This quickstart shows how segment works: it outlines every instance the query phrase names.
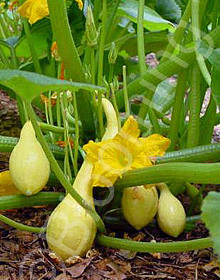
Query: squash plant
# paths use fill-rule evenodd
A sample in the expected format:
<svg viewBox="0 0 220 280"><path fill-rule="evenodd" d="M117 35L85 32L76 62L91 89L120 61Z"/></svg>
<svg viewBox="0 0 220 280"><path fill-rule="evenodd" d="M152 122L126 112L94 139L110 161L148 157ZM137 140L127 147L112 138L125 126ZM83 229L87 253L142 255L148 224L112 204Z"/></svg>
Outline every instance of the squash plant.
<svg viewBox="0 0 220 280"><path fill-rule="evenodd" d="M219 124L219 116L216 109L220 102L218 74L220 70L219 55L220 39L219 14L220 10L219 1L155 1L117 0L112 2L107 0L85 1L44 0L40 1L19 1L18 11L22 30L17 38L12 39L9 34L0 40L0 57L1 61L0 84L14 93L17 99L22 123L31 122L39 142L50 164L51 169L56 178L65 189L66 193L40 192L27 199L21 194L0 197L0 209L11 209L17 207L45 204L57 204L63 199L49 219L47 237L50 248L65 259L74 254L85 254L92 243L84 245L83 241L96 239L101 245L143 252L178 252L214 246L219 254L219 227L216 216L219 211L219 193L209 193L202 206L202 218L210 230L210 237L195 240L160 243L135 242L107 236L104 222L108 212L121 206L121 198L133 189L143 199L140 186L153 189L156 184L163 194L162 186L166 186L166 196L181 208L173 195L186 191L194 204L201 200L202 189L198 190L193 184L220 184L220 178L220 144L211 142L214 126ZM19 139L0 136L0 152L12 152ZM29 227L13 221L0 214L0 220L17 228L34 232L45 232L46 228ZM97 189L97 197L92 198L92 187L108 187L109 193L114 189L116 194L110 198L104 193L104 202L100 204L101 190ZM142 205L134 207L131 200L122 198L122 207L128 222L132 220L128 210L140 207L147 211ZM154 52L160 63L156 68L147 67L145 61L146 54ZM162 230L170 234L163 216L159 204L158 223ZM202 106L208 88L212 89L206 112L201 116ZM182 207L180 227L171 235L176 236L182 232L185 224L185 214ZM46 122L38 118L33 109L34 104L39 106L46 116ZM86 217L81 226L77 222L78 217L70 214L75 208ZM59 235L62 216L67 227L61 240L54 238ZM75 250L67 241L79 238L78 246ZM167 81L174 74L177 80L173 86ZM55 52L52 56L50 50L55 40ZM88 193L84 193L82 183L88 187ZM24 48L28 48L29 52L23 57ZM60 142L64 143L64 149L56 145ZM9 20L5 30L12 24ZM138 61L134 61L133 56L138 56ZM70 145L72 136L74 148ZM158 200L154 199L153 208Z"/></svg>

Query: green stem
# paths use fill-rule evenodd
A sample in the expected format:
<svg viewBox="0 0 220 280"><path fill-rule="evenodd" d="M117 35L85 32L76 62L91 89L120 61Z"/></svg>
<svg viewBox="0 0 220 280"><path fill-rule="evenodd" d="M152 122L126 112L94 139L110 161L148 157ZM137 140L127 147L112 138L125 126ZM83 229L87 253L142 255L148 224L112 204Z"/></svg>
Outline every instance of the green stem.
<svg viewBox="0 0 220 280"><path fill-rule="evenodd" d="M115 95L115 90L113 85L111 82L110 87L112 92L112 96L111 100L115 110L118 122L118 128L121 129L121 126L120 113L118 109L117 103Z"/></svg>
<svg viewBox="0 0 220 280"><path fill-rule="evenodd" d="M36 50L34 43L34 40L33 42L32 37L29 24L27 20L28 19L23 19L23 23L25 32L26 34L27 40L29 47L29 48L33 62L35 69L36 72L40 74L42 74L43 73L39 62Z"/></svg>
<svg viewBox="0 0 220 280"><path fill-rule="evenodd" d="M211 77L208 70L203 56L198 52L197 47L200 43L201 42L200 25L200 18L201 14L200 9L200 1L198 0L191 0L192 2L192 9L191 7L192 15L192 28L193 38L195 45L196 49L195 50L196 54L196 58L200 69L203 76L209 86L211 85ZM207 0L206 0L202 2L205 7Z"/></svg>
<svg viewBox="0 0 220 280"><path fill-rule="evenodd" d="M213 245L213 241L208 237L195 240L185 241L167 242L163 243L143 242L128 240L120 238L116 238L107 236L100 234L99 233L96 239L99 244L103 246L111 247L112 248L123 249L131 251L142 252L152 252L157 253L161 252L165 253L172 252L182 252L201 249L206 248L212 247Z"/></svg>
<svg viewBox="0 0 220 280"><path fill-rule="evenodd" d="M96 83L96 75L95 60L95 48L93 47L91 47L91 76L92 78L91 83L94 84Z"/></svg>
<svg viewBox="0 0 220 280"><path fill-rule="evenodd" d="M220 143L215 143L217 144L212 144L199 146L187 149L183 149L178 151L166 153L163 157L159 157L156 159L156 163L158 164L172 162L201 162L218 162L220 159Z"/></svg>
<svg viewBox="0 0 220 280"><path fill-rule="evenodd" d="M61 201L62 201L65 196L65 194L61 192L39 192L38 194L28 197L22 194L13 195L5 196L0 197L0 210L6 210L20 208L30 207L44 205L56 205Z"/></svg>
<svg viewBox="0 0 220 280"><path fill-rule="evenodd" d="M152 124L154 133L156 133L160 134L161 132L161 128L158 120L154 110L151 108L149 108L149 117L151 124Z"/></svg>
<svg viewBox="0 0 220 280"><path fill-rule="evenodd" d="M60 94L61 93L57 92L57 97L56 108L57 126L60 127L61 127L61 113L60 98Z"/></svg>
<svg viewBox="0 0 220 280"><path fill-rule="evenodd" d="M127 82L126 71L126 67L124 64L123 69L123 88L124 96L125 106L125 110L126 118L128 118L130 114L130 109L128 96L127 89Z"/></svg>
<svg viewBox="0 0 220 280"><path fill-rule="evenodd" d="M109 76L108 80L110 84L113 80L114 74L114 68L115 64L113 63L109 63Z"/></svg>
<svg viewBox="0 0 220 280"><path fill-rule="evenodd" d="M166 182L172 182L170 181L179 182L187 182L207 184L220 184L220 174L219 170L220 166L220 163L212 163L208 164L202 163L184 163L176 162L174 163L165 163L157 165L139 169L128 171L122 175L122 178L118 179L114 185L117 189L121 190L127 187L149 184L153 183Z"/></svg>
<svg viewBox="0 0 220 280"><path fill-rule="evenodd" d="M97 53L99 59L98 60L98 85L102 85L103 81L103 68L104 50L106 34L106 30L107 12L107 0L103 0L102 20L102 24L101 35L99 45L99 49Z"/></svg>
<svg viewBox="0 0 220 280"><path fill-rule="evenodd" d="M59 52L65 67L67 78L80 82L85 82L85 77L82 64L75 44L72 36L70 27L69 25L67 12L65 2L64 0L60 0L56 1L56 5L54 5L54 0L48 0L48 4L52 28L55 39L56 39ZM93 135L95 130L92 103L92 96L87 92L81 89L77 95L76 94L78 110L82 124L85 134L85 139L89 135Z"/></svg>
<svg viewBox="0 0 220 280"><path fill-rule="evenodd" d="M102 104L102 94L99 90L98 95L98 104L97 108L98 114L99 132L99 138L101 139L104 133L103 117Z"/></svg>
<svg viewBox="0 0 220 280"><path fill-rule="evenodd" d="M2 17L0 17L0 28L1 38L2 36L4 40L5 38L6 40L7 36L5 32L7 32L8 27L7 29L4 25L4 23Z"/></svg>
<svg viewBox="0 0 220 280"><path fill-rule="evenodd" d="M148 89L146 93L143 94L146 96L143 96L143 100L138 113L138 118L137 120L139 124L143 126L145 120L148 113L151 108L152 110L152 106L151 101L153 97L154 93L154 90L150 90Z"/></svg>
<svg viewBox="0 0 220 280"><path fill-rule="evenodd" d="M177 27L173 36L174 37L170 39L169 43L166 48L160 61L160 63L164 62L169 59L169 58L172 54L174 50L177 46L180 41L181 43L184 33L185 29L189 20L191 13L191 0L189 0L187 4L187 6L183 15Z"/></svg>
<svg viewBox="0 0 220 280"><path fill-rule="evenodd" d="M26 103L28 113L31 121L36 133L38 139L50 163L52 169L54 173L57 177L60 182L66 190L80 205L81 206L88 211L88 212L94 219L100 232L105 232L105 227L100 217L96 212L79 194L66 179L66 178L60 167L54 157L47 143L44 138L40 129L37 123L36 117L33 109L31 105L32 104Z"/></svg>
<svg viewBox="0 0 220 280"><path fill-rule="evenodd" d="M24 125L24 124L27 120L25 112L25 107L24 109L23 103L20 97L21 96L16 95L16 99L19 113L19 115L22 125ZM10 48L11 56L12 68L14 69L18 69L18 62L14 47L12 47Z"/></svg>
<svg viewBox="0 0 220 280"><path fill-rule="evenodd" d="M101 0L97 0L95 1L94 2L94 19L96 26L97 27L99 19L99 16L101 8Z"/></svg>
<svg viewBox="0 0 220 280"><path fill-rule="evenodd" d="M48 111L48 107L46 102L44 103L45 111L45 115L47 124L50 125L49 116ZM51 143L54 143L54 137L52 132L51 131L49 132L50 138Z"/></svg>
<svg viewBox="0 0 220 280"><path fill-rule="evenodd" d="M3 63L5 68L8 69L6 68L10 68L10 66L8 65L10 65L9 61L4 52L1 46L0 49L0 58L2 62Z"/></svg>
<svg viewBox="0 0 220 280"><path fill-rule="evenodd" d="M117 11L118 8L121 0L116 0L116 1L113 11L112 11L108 20L106 24L107 28L106 26L106 34L110 34L112 27Z"/></svg>
<svg viewBox="0 0 220 280"><path fill-rule="evenodd" d="M0 136L0 152L3 153L8 153L12 152L13 149L18 142L19 140L19 138L14 137ZM50 149L53 153L55 157L59 159L63 159L64 155L64 149L56 145L55 145L48 143Z"/></svg>
<svg viewBox="0 0 220 280"><path fill-rule="evenodd" d="M61 109L64 126L65 133L64 134L64 141L65 145L64 150L65 155L64 158L64 173L68 181L71 182L72 176L70 168L68 148L68 144L67 143L69 142L68 131L68 124L65 115L65 109L63 108L67 108L67 98L65 93L61 98Z"/></svg>
<svg viewBox="0 0 220 280"><path fill-rule="evenodd" d="M167 78L177 73L179 73L188 67L194 60L195 55L194 48L188 48L187 52L178 54L180 55L170 57L168 60L158 65L157 69L152 69L148 70L145 74L143 74L128 84L128 98L134 94L138 95L144 92L149 89L154 91L156 86L161 82ZM220 44L220 26L219 26L203 38L204 42L208 37L212 39L215 47L218 47ZM119 109L123 109L124 103L123 90L119 90L117 93L117 102Z"/></svg>
<svg viewBox="0 0 220 280"><path fill-rule="evenodd" d="M50 131L54 133L63 134L65 131L64 127L60 127L48 124L42 122L38 122L39 127L43 130L46 131ZM70 134L71 133L74 133L75 131L75 129L69 129Z"/></svg>
<svg viewBox="0 0 220 280"><path fill-rule="evenodd" d="M73 40L69 24L68 19L66 8L64 0L60 0L56 1L56 5L54 5L54 0L48 0L48 4L51 24L52 26L54 36L57 42L59 53L65 66L67 77L75 81L84 82L85 78L83 69L82 65L77 49Z"/></svg>
<svg viewBox="0 0 220 280"><path fill-rule="evenodd" d="M74 168L75 176L77 175L78 169L78 156L79 140L79 132L78 117L78 113L76 101L76 96L74 91L73 93L73 104L74 108L75 124L75 131L74 148Z"/></svg>
<svg viewBox="0 0 220 280"><path fill-rule="evenodd" d="M201 118L200 125L200 139L199 141L200 145L208 144L211 142L216 119L216 112L217 108L216 103L212 95L211 95L209 104L206 110L205 115Z"/></svg>
<svg viewBox="0 0 220 280"><path fill-rule="evenodd" d="M184 97L187 85L187 71L185 70L180 73L179 72L178 78L176 92L174 100L173 110L172 111L171 124L168 138L170 138L171 142L169 149L171 151L175 149L178 142L178 136L181 118L182 110L184 102Z"/></svg>
<svg viewBox="0 0 220 280"><path fill-rule="evenodd" d="M200 106L201 102L200 98L200 81L201 77L200 74L200 70L197 64L196 63L193 67L192 71L191 86L191 90L189 98L189 118L188 129L187 144L187 148L193 147L199 145L199 137L200 131L199 133L200 127Z"/></svg>
<svg viewBox="0 0 220 280"><path fill-rule="evenodd" d="M25 225L22 224L12 220L8 218L3 215L0 215L0 221L1 221L7 224L12 227L13 227L22 231L26 231L36 233L44 233L46 230L46 228L42 228L29 226Z"/></svg>
<svg viewBox="0 0 220 280"><path fill-rule="evenodd" d="M138 56L140 69L140 73L144 73L146 71L146 67L145 48L144 31L143 22L144 14L145 0L139 0L138 9L137 28L137 40Z"/></svg>

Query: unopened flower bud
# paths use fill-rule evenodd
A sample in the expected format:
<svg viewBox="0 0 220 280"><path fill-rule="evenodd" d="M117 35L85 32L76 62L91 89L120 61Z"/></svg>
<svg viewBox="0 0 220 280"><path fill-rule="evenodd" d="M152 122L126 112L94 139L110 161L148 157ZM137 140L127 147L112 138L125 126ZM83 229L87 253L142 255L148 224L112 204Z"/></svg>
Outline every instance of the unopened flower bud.
<svg viewBox="0 0 220 280"><path fill-rule="evenodd" d="M110 64L115 64L118 54L118 51L114 42L112 42L111 48L110 48L108 56L108 60Z"/></svg>
<svg viewBox="0 0 220 280"><path fill-rule="evenodd" d="M96 29L96 28L95 24L92 10L91 5L89 5L87 10L86 25L86 32L87 42L88 46L92 47L96 45L97 45L98 33Z"/></svg>

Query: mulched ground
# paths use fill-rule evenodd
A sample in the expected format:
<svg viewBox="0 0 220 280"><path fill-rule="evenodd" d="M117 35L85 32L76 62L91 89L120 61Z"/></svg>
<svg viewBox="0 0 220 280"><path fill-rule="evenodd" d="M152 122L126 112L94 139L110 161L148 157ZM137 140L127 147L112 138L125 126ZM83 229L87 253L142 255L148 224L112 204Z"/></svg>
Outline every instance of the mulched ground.
<svg viewBox="0 0 220 280"><path fill-rule="evenodd" d="M204 279L215 280L220 278L220 273L216 258L211 249L207 249L182 253L161 253L163 254L133 253L128 251L105 248L97 244L90 250L85 258L73 258L65 263L56 257L52 252L48 250L44 235L40 235L19 231L1 223L0 228L0 276L0 280L19 279L54 279L58 280L71 279L141 279L185 279L189 280L196 279ZM4 214L13 219L24 223L28 225L39 226L43 226L53 208L46 207L44 208L33 208L5 211ZM173 241L156 228L147 228L138 232L129 232L126 236L135 240L164 242L162 241ZM177 240L189 240L208 236L208 233L203 224L199 221L192 231L183 233Z"/></svg>
<svg viewBox="0 0 220 280"><path fill-rule="evenodd" d="M211 248L207 249L182 253L162 254L134 253L122 250L117 250L100 246L97 244L90 250L85 258L73 258L65 263L56 257L52 252L48 250L44 235L40 235L18 231L0 222L0 280L29 279L35 280L46 279L66 280L71 279L92 279L96 280L107 279L115 280L128 279L159 279L200 280L207 279L212 280L216 280L220 278L220 272L216 257ZM8 217L28 225L39 226L44 226L53 208L49 207L31 208L12 210L1 212ZM138 232L129 232L125 233L125 237L141 241L146 241L161 242L174 240L162 233L157 227L147 228ZM193 230L189 232L184 232L177 240L189 240L208 236L208 232L201 222L197 222ZM11 100L4 93L0 93L0 113L1 117L8 118L8 112L13 111L9 105ZM18 117L15 109L12 127L19 127ZM2 161L0 157L0 170L4 169L7 165L7 156ZM219 191L219 186L209 186L205 191L212 190ZM109 234L121 235L121 233L109 228ZM186 198L182 201L187 210L189 204ZM8 131L8 128L3 127L3 122L0 122L1 126L1 131ZM4 111L2 111L4 102Z"/></svg>

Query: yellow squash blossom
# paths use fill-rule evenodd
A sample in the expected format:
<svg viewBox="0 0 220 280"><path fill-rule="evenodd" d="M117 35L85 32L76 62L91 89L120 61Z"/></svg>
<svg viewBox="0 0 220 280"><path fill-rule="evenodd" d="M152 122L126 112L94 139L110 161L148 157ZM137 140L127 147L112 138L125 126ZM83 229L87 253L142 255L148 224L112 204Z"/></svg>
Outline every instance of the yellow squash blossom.
<svg viewBox="0 0 220 280"><path fill-rule="evenodd" d="M122 176L122 174L129 170L153 165L149 157L162 156L170 144L170 140L158 134L154 134L146 138L139 138L140 132L136 120L131 116L130 116L118 134L113 139L96 143L91 141L83 147L87 154L87 156L94 165L92 177L92 182L93 186L99 186L108 187L113 185L117 178Z"/></svg>
<svg viewBox="0 0 220 280"><path fill-rule="evenodd" d="M18 11L20 14L22 16L29 19L30 24L33 24L39 20L49 15L49 11L47 3L47 0L26 0L18 9ZM76 1L78 4L79 9L81 9L81 11L83 7L83 3L82 0L76 0Z"/></svg>

